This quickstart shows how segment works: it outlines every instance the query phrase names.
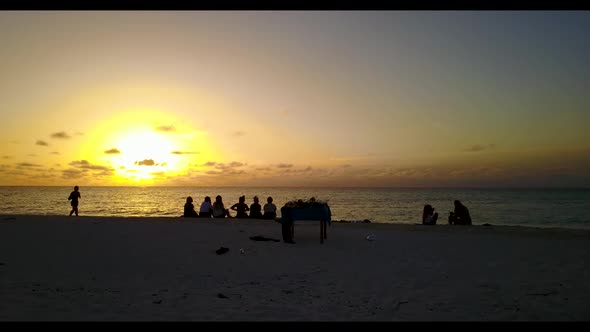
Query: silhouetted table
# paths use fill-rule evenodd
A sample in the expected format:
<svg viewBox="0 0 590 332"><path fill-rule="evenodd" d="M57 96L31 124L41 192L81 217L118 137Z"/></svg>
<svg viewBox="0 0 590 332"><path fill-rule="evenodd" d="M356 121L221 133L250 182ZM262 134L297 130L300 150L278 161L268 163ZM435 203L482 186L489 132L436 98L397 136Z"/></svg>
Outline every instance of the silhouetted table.
<svg viewBox="0 0 590 332"><path fill-rule="evenodd" d="M285 207L281 208L281 214L282 234L284 242L293 242L294 232L294 221L298 220L300 221L305 220L316 221L320 221L320 243L323 243L324 239L327 239L327 232L326 225L331 223L331 212L329 207L321 205L302 208L291 208Z"/></svg>

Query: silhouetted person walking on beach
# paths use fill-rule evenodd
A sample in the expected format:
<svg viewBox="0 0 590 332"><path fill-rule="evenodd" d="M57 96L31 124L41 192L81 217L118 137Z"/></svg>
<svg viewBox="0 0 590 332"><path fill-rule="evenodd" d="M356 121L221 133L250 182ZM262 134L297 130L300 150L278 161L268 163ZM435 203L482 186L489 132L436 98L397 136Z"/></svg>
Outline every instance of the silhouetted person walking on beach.
<svg viewBox="0 0 590 332"><path fill-rule="evenodd" d="M459 200L455 200L454 203L455 208L454 212L451 212L449 218L449 224L462 225L472 225L471 217L470 216L469 211L466 206L463 205Z"/></svg>
<svg viewBox="0 0 590 332"><path fill-rule="evenodd" d="M259 205L259 200L257 196L254 196L253 201L254 199L254 203L250 205L250 218L252 218L261 219L262 217L261 208L262 208L260 204Z"/></svg>
<svg viewBox="0 0 590 332"><path fill-rule="evenodd" d="M222 201L222 198L219 194L217 197L216 195L216 200L213 204L213 217L216 218L220 218L231 217L228 209L225 209L224 205Z"/></svg>
<svg viewBox="0 0 590 332"><path fill-rule="evenodd" d="M263 209L264 211L263 219L275 219L276 217L276 212L277 208L276 207L272 202L273 202L273 198L272 197L268 197L267 200L267 204L265 204Z"/></svg>
<svg viewBox="0 0 590 332"><path fill-rule="evenodd" d="M248 218L248 213L247 215L246 211L249 211L249 207L245 203L245 196L241 196L238 203L234 204L231 208L233 210L237 211L237 213L236 217L239 218Z"/></svg>
<svg viewBox="0 0 590 332"><path fill-rule="evenodd" d="M68 200L71 200L71 203L72 209L69 215L70 217L75 211L75 215L78 216L78 199L82 198L81 197L78 186L75 186L74 189L69 196Z"/></svg>
<svg viewBox="0 0 590 332"><path fill-rule="evenodd" d="M191 196L188 196L186 200L186 202L184 206L184 213L183 217L187 218L192 217L198 217L198 215L194 209L194 205L192 204L193 200Z"/></svg>

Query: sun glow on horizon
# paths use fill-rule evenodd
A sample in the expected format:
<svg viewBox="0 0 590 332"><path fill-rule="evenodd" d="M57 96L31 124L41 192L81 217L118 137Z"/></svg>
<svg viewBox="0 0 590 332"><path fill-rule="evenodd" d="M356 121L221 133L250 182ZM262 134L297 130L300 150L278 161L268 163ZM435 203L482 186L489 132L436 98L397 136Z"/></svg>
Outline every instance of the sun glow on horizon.
<svg viewBox="0 0 590 332"><path fill-rule="evenodd" d="M202 164L204 159L213 157L206 141L206 133L191 128L176 118L172 112L165 112L146 109L135 109L120 113L114 117L98 124L90 134L78 158L102 165L107 165L113 169L112 181L116 184L133 184L150 185L167 178L181 176L188 173L190 169L194 169L196 164Z"/></svg>
<svg viewBox="0 0 590 332"><path fill-rule="evenodd" d="M171 139L160 133L139 131L137 132L126 133L120 138L116 139L116 144L117 148L121 153L113 158L114 165L117 170L117 174L126 178L141 180L154 178L154 174L178 173L180 157L171 153L178 148Z"/></svg>

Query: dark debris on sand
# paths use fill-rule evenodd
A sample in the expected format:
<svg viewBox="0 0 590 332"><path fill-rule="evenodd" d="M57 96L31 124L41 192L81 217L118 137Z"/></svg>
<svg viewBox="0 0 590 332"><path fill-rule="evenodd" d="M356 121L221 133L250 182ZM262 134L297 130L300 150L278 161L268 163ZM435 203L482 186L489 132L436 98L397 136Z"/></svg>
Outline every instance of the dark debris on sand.
<svg viewBox="0 0 590 332"><path fill-rule="evenodd" d="M334 220L331 222L338 223L370 223L372 222L368 219L363 219L365 220Z"/></svg>
<svg viewBox="0 0 590 332"><path fill-rule="evenodd" d="M229 250L229 248L221 247L220 248L216 250L217 255L221 255L227 253Z"/></svg>

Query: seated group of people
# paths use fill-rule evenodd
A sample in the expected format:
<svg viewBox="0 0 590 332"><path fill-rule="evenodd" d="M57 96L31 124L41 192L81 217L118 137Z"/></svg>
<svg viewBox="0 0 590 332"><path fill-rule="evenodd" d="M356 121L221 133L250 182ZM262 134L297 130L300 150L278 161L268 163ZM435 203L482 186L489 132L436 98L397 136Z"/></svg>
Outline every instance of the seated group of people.
<svg viewBox="0 0 590 332"><path fill-rule="evenodd" d="M455 200L454 203L455 208L454 212L450 212L448 220L449 224L462 225L471 225L472 223L469 211L459 200ZM438 213L434 213L434 208L430 205L425 205L423 210L422 223L425 225L436 225L438 217Z"/></svg>
<svg viewBox="0 0 590 332"><path fill-rule="evenodd" d="M276 219L276 206L272 203L274 198L270 197L267 198L267 202L262 209L257 196L253 198L254 203L249 206L245 202L245 196L241 196L238 203L235 204L229 208L237 212L236 218L272 219ZM210 196L205 197L203 202L200 207L199 214L195 211L192 197L187 197L184 209L184 213L183 217L191 217L220 218L231 217L229 209L225 209L222 198L219 194L212 205ZM251 213L248 215L248 211Z"/></svg>

